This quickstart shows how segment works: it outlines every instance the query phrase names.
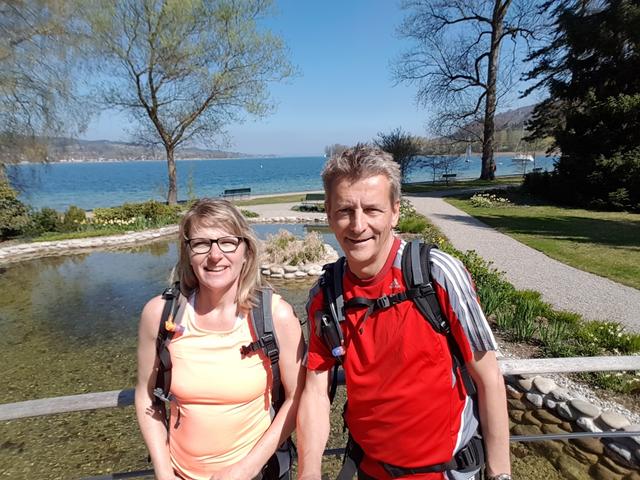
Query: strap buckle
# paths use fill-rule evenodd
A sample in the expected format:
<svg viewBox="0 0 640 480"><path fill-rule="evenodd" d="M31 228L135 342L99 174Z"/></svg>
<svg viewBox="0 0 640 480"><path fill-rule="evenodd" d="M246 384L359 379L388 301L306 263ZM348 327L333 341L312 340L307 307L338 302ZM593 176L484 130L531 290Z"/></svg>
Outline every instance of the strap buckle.
<svg viewBox="0 0 640 480"><path fill-rule="evenodd" d="M165 396L163 388L157 387L153 389L153 395L159 399L160 400L166 402L171 402L171 398L172 396L170 393Z"/></svg>
<svg viewBox="0 0 640 480"><path fill-rule="evenodd" d="M375 300L375 308L378 309L385 309L391 306L391 302L390 298L386 295L383 296Z"/></svg>

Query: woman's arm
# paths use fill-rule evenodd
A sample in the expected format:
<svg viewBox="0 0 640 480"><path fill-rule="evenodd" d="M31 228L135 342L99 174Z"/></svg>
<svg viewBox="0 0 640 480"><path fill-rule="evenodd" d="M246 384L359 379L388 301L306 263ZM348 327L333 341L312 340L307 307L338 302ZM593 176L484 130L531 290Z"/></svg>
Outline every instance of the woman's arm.
<svg viewBox="0 0 640 480"><path fill-rule="evenodd" d="M135 391L135 407L139 426L153 463L156 480L172 480L176 479L170 460L168 438L168 434L163 420L163 412L153 402L153 394L158 366L156 351L156 339L165 301L159 296L149 301L145 306L142 313L139 328L139 334L137 355L138 359L138 373Z"/></svg>
<svg viewBox="0 0 640 480"><path fill-rule="evenodd" d="M281 381L284 388L284 402L267 430L245 458L230 467L212 475L211 480L230 479L249 480L257 476L260 471L277 449L291 434L295 427L296 416L299 400L304 384L304 371L301 367L301 363L304 352L304 342L299 322L291 307L286 301L274 296L273 321L279 345L279 364Z"/></svg>

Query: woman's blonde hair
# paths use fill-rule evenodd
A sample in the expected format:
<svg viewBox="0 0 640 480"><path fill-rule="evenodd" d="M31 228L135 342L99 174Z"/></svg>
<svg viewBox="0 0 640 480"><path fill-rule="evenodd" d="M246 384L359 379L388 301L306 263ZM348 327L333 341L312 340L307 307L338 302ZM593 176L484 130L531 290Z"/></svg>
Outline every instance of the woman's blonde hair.
<svg viewBox="0 0 640 480"><path fill-rule="evenodd" d="M180 283L181 291L187 296L198 288L198 280L191 267L189 246L184 239L191 238L190 234L196 228L215 228L224 230L230 234L242 237L246 246L245 259L238 282L238 288L236 301L241 308L249 309L255 305L255 291L262 286L259 268L259 245L255 234L237 207L227 200L203 198L195 203L187 212L181 220L179 232L179 259L176 269L176 275Z"/></svg>

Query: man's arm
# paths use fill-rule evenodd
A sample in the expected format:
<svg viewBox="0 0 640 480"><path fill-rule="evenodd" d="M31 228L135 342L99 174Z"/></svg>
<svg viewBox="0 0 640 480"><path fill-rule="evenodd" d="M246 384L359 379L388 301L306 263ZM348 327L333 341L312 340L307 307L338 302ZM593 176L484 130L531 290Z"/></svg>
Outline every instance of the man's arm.
<svg viewBox="0 0 640 480"><path fill-rule="evenodd" d="M503 473L510 473L509 428L504 380L498 365L494 351L474 352L474 359L467 364L470 373L477 387L480 421L487 459L487 475L491 476Z"/></svg>
<svg viewBox="0 0 640 480"><path fill-rule="evenodd" d="M330 428L330 403L328 395L329 377L329 371L316 371L308 370L305 387L302 394L298 411L297 424L298 462L299 460L298 475L298 480L320 480L322 459L325 446L328 439Z"/></svg>

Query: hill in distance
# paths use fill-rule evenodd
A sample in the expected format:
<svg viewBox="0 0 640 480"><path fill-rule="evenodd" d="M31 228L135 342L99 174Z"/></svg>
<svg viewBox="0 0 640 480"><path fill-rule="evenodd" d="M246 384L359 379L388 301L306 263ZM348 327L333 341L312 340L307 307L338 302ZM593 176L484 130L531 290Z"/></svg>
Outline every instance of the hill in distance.
<svg viewBox="0 0 640 480"><path fill-rule="evenodd" d="M58 137L49 140L48 160L54 162L73 162L96 161L101 162L122 161L165 160L165 150L160 146L150 146L141 144L104 140L84 140ZM220 159L249 157L256 156L241 153L190 147L176 149L175 156L176 160L191 159Z"/></svg>

